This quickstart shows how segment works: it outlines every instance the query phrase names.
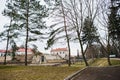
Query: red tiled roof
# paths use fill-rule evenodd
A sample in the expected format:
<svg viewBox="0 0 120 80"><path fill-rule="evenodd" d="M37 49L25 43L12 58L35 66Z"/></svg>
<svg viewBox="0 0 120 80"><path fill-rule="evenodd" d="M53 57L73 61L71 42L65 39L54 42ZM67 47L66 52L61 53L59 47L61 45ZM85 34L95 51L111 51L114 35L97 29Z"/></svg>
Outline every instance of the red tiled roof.
<svg viewBox="0 0 120 80"><path fill-rule="evenodd" d="M21 48L17 50L19 51L17 52L25 52L25 48ZM33 52L32 49L28 48L27 51L28 52Z"/></svg>
<svg viewBox="0 0 120 80"><path fill-rule="evenodd" d="M6 51L7 50L2 50L1 48L0 53L5 53ZM10 50L7 51L10 52Z"/></svg>
<svg viewBox="0 0 120 80"><path fill-rule="evenodd" d="M5 53L7 51L5 50L0 50L1 53Z"/></svg>
<svg viewBox="0 0 120 80"><path fill-rule="evenodd" d="M57 49L52 49L51 52L58 51L68 51L68 49L66 48L55 48Z"/></svg>
<svg viewBox="0 0 120 80"><path fill-rule="evenodd" d="M25 48L21 48L17 50L19 51L17 52L25 52ZM0 53L5 53L7 51L5 50L0 49ZM28 48L27 51L28 52L33 52L32 49ZM12 50L8 50L8 52L12 52Z"/></svg>

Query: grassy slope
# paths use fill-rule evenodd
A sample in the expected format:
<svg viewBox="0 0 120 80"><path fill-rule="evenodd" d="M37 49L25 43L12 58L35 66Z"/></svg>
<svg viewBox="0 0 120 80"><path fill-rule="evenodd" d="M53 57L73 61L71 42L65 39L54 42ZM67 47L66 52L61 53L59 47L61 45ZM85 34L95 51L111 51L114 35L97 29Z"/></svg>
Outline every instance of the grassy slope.
<svg viewBox="0 0 120 80"><path fill-rule="evenodd" d="M28 67L24 66L0 66L0 80L62 80L69 75L79 70L81 68L77 67L48 67L32 66L26 66Z"/></svg>
<svg viewBox="0 0 120 80"><path fill-rule="evenodd" d="M106 58L98 58L100 59L96 59L92 62L93 61L89 61L91 67L92 66L96 66L101 67L108 66L108 63ZM120 65L120 60L112 59L111 60L112 65Z"/></svg>
<svg viewBox="0 0 120 80"><path fill-rule="evenodd" d="M83 62L79 62L75 64L74 63L71 67L67 67L67 65L64 65L60 67L53 67L47 66L49 67L45 66L46 67L38 66L0 66L0 80L62 80L73 73L83 68L84 67L85 67L84 63ZM91 63L90 64L90 66L108 66L107 59L104 58L100 59L95 59L93 63L91 60L87 62ZM113 65L120 65L120 60L114 60L112 59L111 61Z"/></svg>

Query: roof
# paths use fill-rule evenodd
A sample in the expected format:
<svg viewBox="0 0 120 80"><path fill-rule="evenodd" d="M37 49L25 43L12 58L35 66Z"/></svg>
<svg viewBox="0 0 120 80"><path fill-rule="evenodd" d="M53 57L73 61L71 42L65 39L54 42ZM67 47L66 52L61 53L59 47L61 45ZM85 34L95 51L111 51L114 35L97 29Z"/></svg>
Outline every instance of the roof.
<svg viewBox="0 0 120 80"><path fill-rule="evenodd" d="M25 52L25 48L20 48L16 51L21 52ZM5 53L7 51L5 50L0 49L0 53ZM33 52L32 49L28 48L27 51L28 52ZM12 52L12 50L8 50L8 52Z"/></svg>
<svg viewBox="0 0 120 80"><path fill-rule="evenodd" d="M0 50L1 53L5 53L7 51L5 50Z"/></svg>
<svg viewBox="0 0 120 80"><path fill-rule="evenodd" d="M57 49L52 49L51 52L62 51L68 51L68 49L66 48L55 48Z"/></svg>
<svg viewBox="0 0 120 80"><path fill-rule="evenodd" d="M5 53L6 51L7 50L2 50L1 48L0 53ZM7 51L10 52L10 50Z"/></svg>
<svg viewBox="0 0 120 80"><path fill-rule="evenodd" d="M19 51L17 52L25 52L25 48L21 48L17 50ZM32 49L28 48L27 51L28 52L33 52Z"/></svg>

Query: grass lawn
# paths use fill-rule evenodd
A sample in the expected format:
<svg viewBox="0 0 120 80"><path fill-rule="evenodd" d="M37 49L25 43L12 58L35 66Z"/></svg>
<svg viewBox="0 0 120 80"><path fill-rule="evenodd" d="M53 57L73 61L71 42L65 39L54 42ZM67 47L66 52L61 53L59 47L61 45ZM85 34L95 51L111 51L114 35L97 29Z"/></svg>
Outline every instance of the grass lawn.
<svg viewBox="0 0 120 80"><path fill-rule="evenodd" d="M90 66L94 66L101 67L109 66L107 60L107 58L99 58L97 59L93 60L95 61L89 60L89 62ZM112 64L112 66L116 65L120 65L120 60L117 60L113 58L110 59L110 60Z"/></svg>
<svg viewBox="0 0 120 80"><path fill-rule="evenodd" d="M78 62L76 63L71 65L71 67L68 67L67 63L66 65L64 65L57 67L53 66L55 67L49 66L2 66L1 64L0 69L0 80L65 80L63 79L75 72L85 67L85 66L84 62ZM91 63L91 60L88 61L91 67L92 66L108 66L107 59L105 58L98 58L100 59L95 59L93 63L93 60ZM111 63L114 65L120 65L120 60L117 60L111 59Z"/></svg>
<svg viewBox="0 0 120 80"><path fill-rule="evenodd" d="M52 67L48 66L50 67L44 66L46 67L40 66L0 66L0 80L62 80L71 74L81 69L80 67L72 67L74 66L70 67L65 66L57 67Z"/></svg>

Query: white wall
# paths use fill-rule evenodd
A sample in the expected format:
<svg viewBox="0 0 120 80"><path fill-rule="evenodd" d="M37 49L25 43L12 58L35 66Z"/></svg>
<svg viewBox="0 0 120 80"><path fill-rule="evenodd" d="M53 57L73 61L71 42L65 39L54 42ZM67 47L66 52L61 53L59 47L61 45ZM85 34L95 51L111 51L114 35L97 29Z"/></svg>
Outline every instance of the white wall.
<svg viewBox="0 0 120 80"><path fill-rule="evenodd" d="M17 55L25 55L25 52L16 52ZM28 52L27 54L32 54L32 52Z"/></svg>
<svg viewBox="0 0 120 80"><path fill-rule="evenodd" d="M62 56L60 57L65 59L66 55L68 56L68 51L55 51L50 54L53 54L57 55L58 54L60 56Z"/></svg>
<svg viewBox="0 0 120 80"><path fill-rule="evenodd" d="M5 53L0 53L0 56L4 56Z"/></svg>

